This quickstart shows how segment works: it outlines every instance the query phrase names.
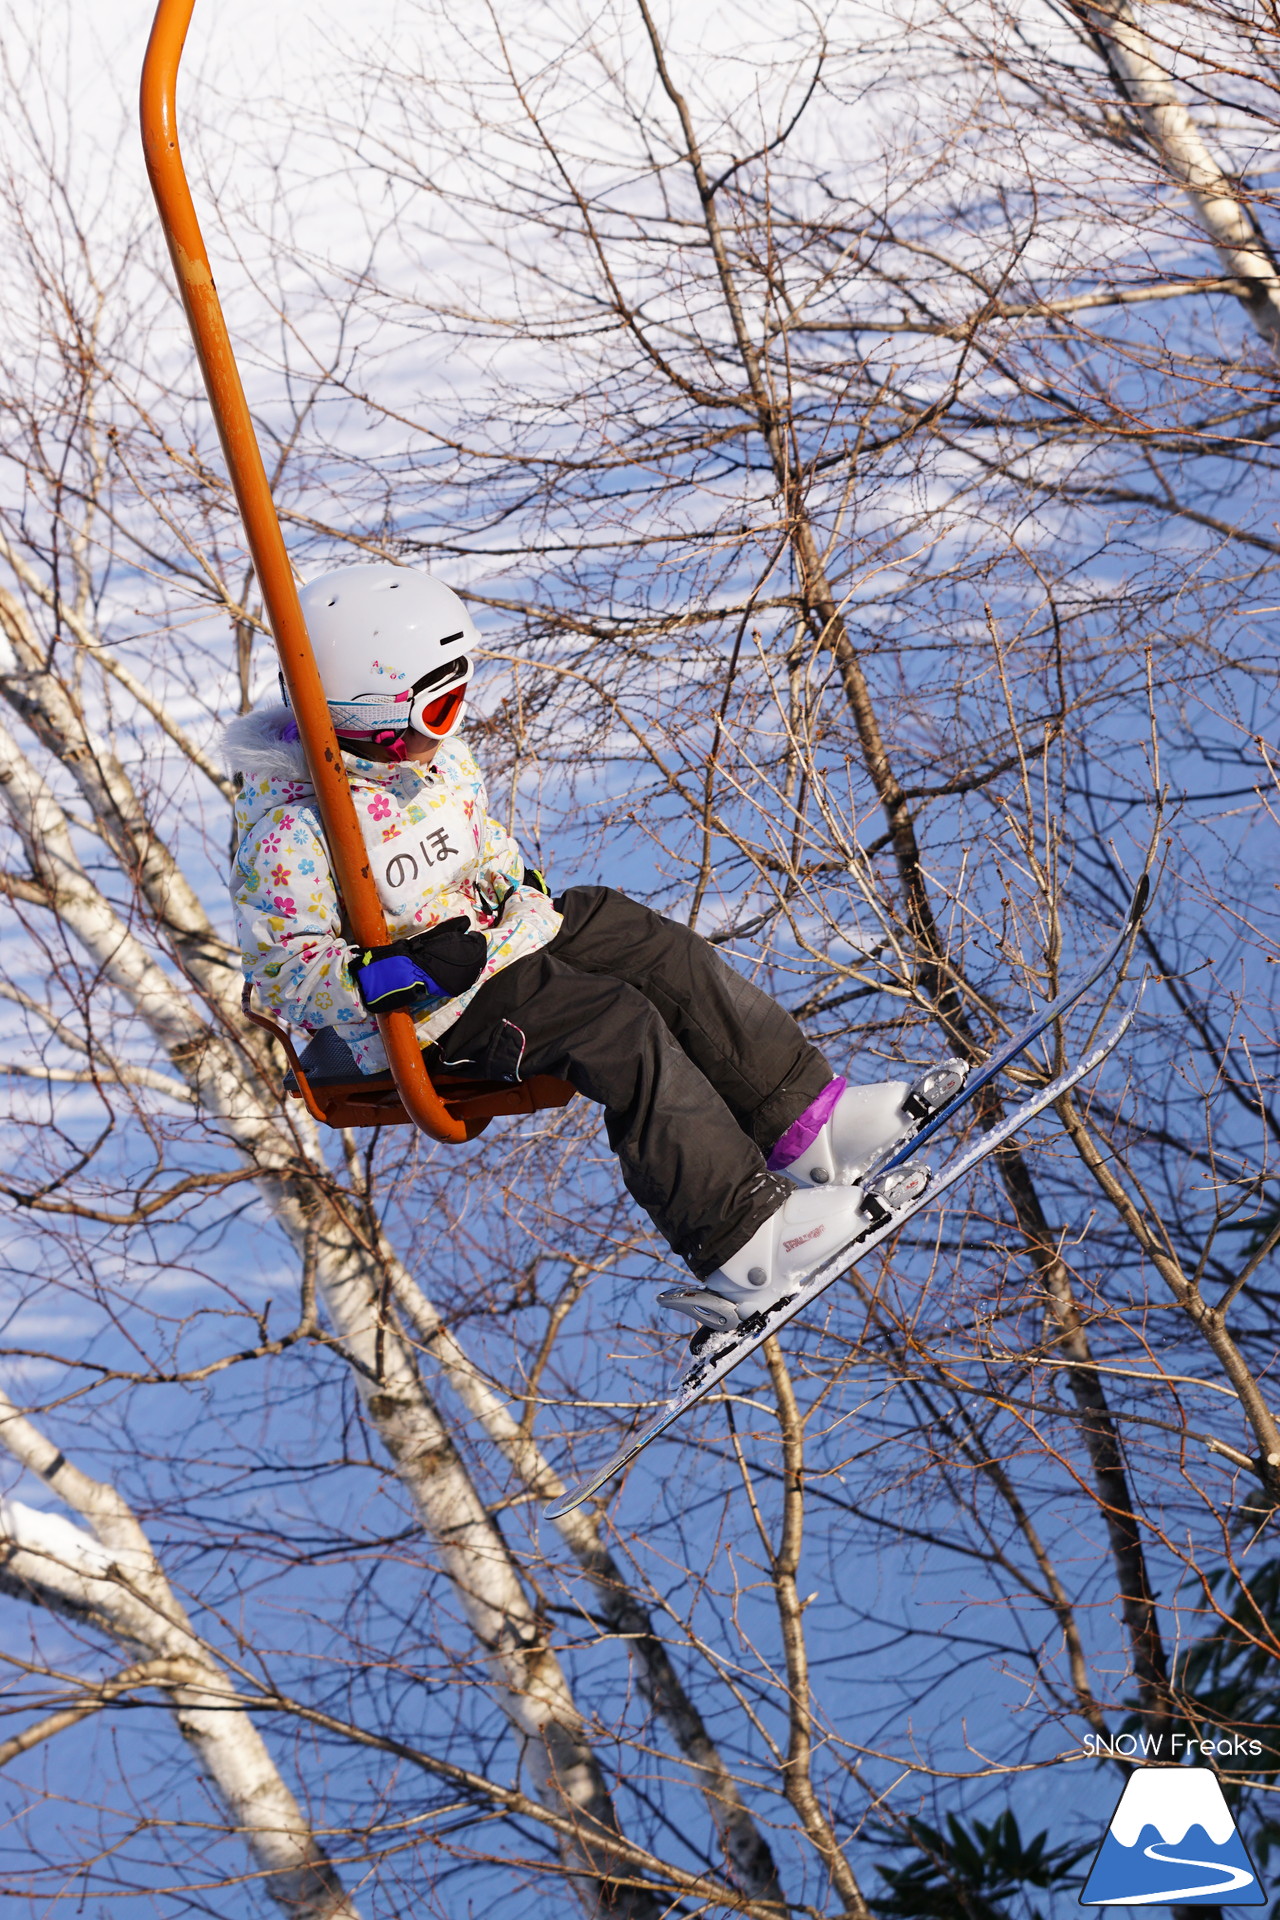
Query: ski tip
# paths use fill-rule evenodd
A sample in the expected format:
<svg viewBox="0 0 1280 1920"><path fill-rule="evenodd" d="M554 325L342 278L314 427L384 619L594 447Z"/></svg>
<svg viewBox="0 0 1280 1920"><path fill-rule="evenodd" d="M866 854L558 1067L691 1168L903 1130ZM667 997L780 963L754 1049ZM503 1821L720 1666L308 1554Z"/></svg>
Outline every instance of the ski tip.
<svg viewBox="0 0 1280 1920"><path fill-rule="evenodd" d="M585 1480L575 1489L567 1490L545 1505L542 1510L544 1519L555 1521L569 1514L597 1493L629 1463L630 1453L628 1449L620 1455L616 1455L600 1470Z"/></svg>
<svg viewBox="0 0 1280 1920"><path fill-rule="evenodd" d="M1134 890L1127 918L1127 930L1132 931L1137 928L1145 912L1151 893L1151 878L1149 870L1143 872Z"/></svg>
<svg viewBox="0 0 1280 1920"><path fill-rule="evenodd" d="M569 1492L546 1504L542 1510L544 1519L554 1521L566 1516L584 1502L588 1496L588 1489L583 1489L576 1492Z"/></svg>

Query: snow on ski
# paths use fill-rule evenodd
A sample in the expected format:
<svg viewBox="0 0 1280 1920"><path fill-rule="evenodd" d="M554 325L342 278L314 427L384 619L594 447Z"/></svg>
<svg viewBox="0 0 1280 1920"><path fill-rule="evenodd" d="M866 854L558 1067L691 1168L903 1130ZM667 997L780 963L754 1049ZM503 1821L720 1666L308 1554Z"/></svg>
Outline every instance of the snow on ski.
<svg viewBox="0 0 1280 1920"><path fill-rule="evenodd" d="M944 1166L920 1197L892 1213L887 1220L869 1224L866 1233L834 1254L797 1291L768 1310L754 1314L731 1333L714 1336L709 1347L683 1375L670 1399L597 1472L544 1508L545 1517L554 1520L573 1510L634 1460L654 1440L715 1389L732 1370L915 1215L932 1204L989 1155L1074 1086L1111 1054L1131 1025L1141 999L1141 987L1123 1014L1080 1061L1019 1105L976 1143ZM1071 986L1045 1012L1045 1019L1016 1050L1011 1041L997 1057L1006 1061L1032 1043L1044 1026L1095 981L1118 954L1145 902L1145 876L1123 933L1085 981ZM962 1097L944 1111L950 1112L963 1103ZM920 1144L921 1134L909 1142L913 1149ZM979 1085L990 1077L983 1068Z"/></svg>

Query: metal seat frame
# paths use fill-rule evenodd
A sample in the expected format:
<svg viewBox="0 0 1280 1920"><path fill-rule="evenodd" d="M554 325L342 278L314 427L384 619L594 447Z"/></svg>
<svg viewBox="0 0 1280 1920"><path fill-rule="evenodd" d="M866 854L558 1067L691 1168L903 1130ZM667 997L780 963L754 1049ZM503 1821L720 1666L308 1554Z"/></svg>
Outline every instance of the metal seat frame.
<svg viewBox="0 0 1280 1920"><path fill-rule="evenodd" d="M360 949L385 944L390 936L302 612L294 577L187 180L177 134L176 79L196 0L159 0L144 62L140 92L140 121L147 169L281 667L313 785L346 927ZM492 1082L433 1081L424 1062L411 1011L400 1008L377 1017L390 1065L390 1085L377 1090L344 1084L344 1098L308 1087L283 1028L252 1012L249 1019L275 1033L292 1059L304 1100L315 1119L332 1126L413 1123L432 1138L456 1144L472 1138L492 1115L565 1105L574 1092L565 1082L539 1075L515 1088Z"/></svg>
<svg viewBox="0 0 1280 1920"><path fill-rule="evenodd" d="M306 1071L288 1028L270 1017L255 1011L250 1004L251 984L246 982L241 1002L247 1020L270 1034L282 1045L295 1087L285 1087L286 1096L298 1097L315 1120L331 1127L383 1127L408 1120L391 1073L322 1078ZM436 1071L431 1079L450 1115L466 1127L468 1140L477 1136L493 1117L526 1114L567 1105L575 1093L567 1082L550 1075L533 1075L526 1081L507 1083Z"/></svg>

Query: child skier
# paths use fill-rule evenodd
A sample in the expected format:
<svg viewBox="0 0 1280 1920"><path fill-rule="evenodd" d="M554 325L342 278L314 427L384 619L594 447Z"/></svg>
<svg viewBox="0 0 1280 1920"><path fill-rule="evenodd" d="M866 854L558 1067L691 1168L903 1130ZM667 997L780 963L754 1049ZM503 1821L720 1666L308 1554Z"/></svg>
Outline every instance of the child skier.
<svg viewBox="0 0 1280 1920"><path fill-rule="evenodd" d="M433 576L386 564L348 565L307 585L300 598L392 937L386 946L362 953L347 939L303 751L287 705L262 708L232 723L225 733L227 766L244 781L235 812L239 842L232 887L245 970L263 1001L315 1036L303 1062L329 1074L386 1070L375 1013L409 1004L430 1063L502 1081L552 1073L604 1108L606 1129L627 1186L698 1283L662 1293L659 1301L718 1333L772 1304L865 1227L857 1176L878 1152L907 1131L904 1081L846 1087L788 1014L693 933L604 886L571 886L554 901L509 834L489 816L481 773L458 733L479 636L461 600Z"/></svg>

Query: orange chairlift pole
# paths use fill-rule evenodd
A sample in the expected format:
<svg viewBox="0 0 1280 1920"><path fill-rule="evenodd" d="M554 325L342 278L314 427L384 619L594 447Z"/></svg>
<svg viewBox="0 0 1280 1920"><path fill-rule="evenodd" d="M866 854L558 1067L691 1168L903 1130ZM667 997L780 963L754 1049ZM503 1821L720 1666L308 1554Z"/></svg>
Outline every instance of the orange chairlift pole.
<svg viewBox="0 0 1280 1920"><path fill-rule="evenodd" d="M338 887L353 936L362 948L387 942L388 930L300 605L291 567L181 157L176 120L176 77L196 0L159 0L142 72L139 107L145 160L254 566L313 783ZM407 1115L426 1133L441 1141L460 1142L469 1137L467 1123L448 1113L425 1068L411 1012L399 1008L378 1018L397 1090Z"/></svg>

